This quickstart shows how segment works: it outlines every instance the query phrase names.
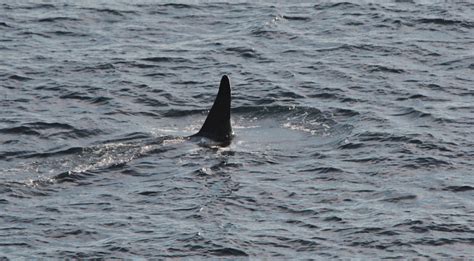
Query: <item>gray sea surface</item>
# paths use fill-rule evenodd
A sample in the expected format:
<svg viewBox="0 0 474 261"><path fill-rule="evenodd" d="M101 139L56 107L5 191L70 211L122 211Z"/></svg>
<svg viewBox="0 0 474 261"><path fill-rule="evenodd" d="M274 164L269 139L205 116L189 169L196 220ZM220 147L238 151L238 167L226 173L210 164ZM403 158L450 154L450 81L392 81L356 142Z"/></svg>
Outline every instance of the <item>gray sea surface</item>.
<svg viewBox="0 0 474 261"><path fill-rule="evenodd" d="M145 0L89 1L2 1L0 7L0 260L33 259L127 259L202 258L238 260L255 259L393 259L430 258L437 259L474 259L474 2L405 0L383 1L187 1L170 2ZM232 120L235 138L229 147L210 148L183 138L198 131L216 95L221 75L228 74L233 87Z"/></svg>

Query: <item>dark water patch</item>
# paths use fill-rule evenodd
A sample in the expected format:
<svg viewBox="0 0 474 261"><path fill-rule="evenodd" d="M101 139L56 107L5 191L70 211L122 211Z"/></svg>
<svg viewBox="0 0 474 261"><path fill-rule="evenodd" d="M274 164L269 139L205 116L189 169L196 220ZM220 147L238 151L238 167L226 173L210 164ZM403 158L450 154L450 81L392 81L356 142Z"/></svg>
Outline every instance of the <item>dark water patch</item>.
<svg viewBox="0 0 474 261"><path fill-rule="evenodd" d="M0 133L14 135L30 135L39 136L40 134L39 132L30 127L26 126L18 126L20 127L16 127L4 128L0 129Z"/></svg>
<svg viewBox="0 0 474 261"><path fill-rule="evenodd" d="M103 63L94 66L81 68L74 70L74 71L78 72L82 71L86 72L89 71L93 72L99 70L114 70L115 68L115 66L113 64L109 63Z"/></svg>
<svg viewBox="0 0 474 261"><path fill-rule="evenodd" d="M136 14L136 12L128 10L118 10L107 8L83 8L81 9L86 10L104 14L116 16L123 17L126 15L124 14Z"/></svg>
<svg viewBox="0 0 474 261"><path fill-rule="evenodd" d="M387 162L391 161L391 159L386 157L369 157L355 158L355 157L351 159L346 159L345 161L361 163L368 163L375 164L383 162Z"/></svg>
<svg viewBox="0 0 474 261"><path fill-rule="evenodd" d="M474 188L473 186L464 185L460 186L449 186L442 189L446 191L457 192L463 192L470 191L474 190Z"/></svg>
<svg viewBox="0 0 474 261"><path fill-rule="evenodd" d="M456 243L462 243L471 244L474 240L474 239L470 238L458 238L454 239L444 238L435 238L429 237L431 238L424 238L416 240L414 240L411 244L431 246L439 246L452 245Z"/></svg>
<svg viewBox="0 0 474 261"><path fill-rule="evenodd" d="M153 197L158 196L164 193L160 191L142 191L144 192L140 192L137 194L145 196L149 196Z"/></svg>
<svg viewBox="0 0 474 261"><path fill-rule="evenodd" d="M428 98L427 96L420 94L413 94L415 95L411 95L407 97L399 97L395 100L401 101L406 100L416 99L427 100Z"/></svg>
<svg viewBox="0 0 474 261"><path fill-rule="evenodd" d="M194 5L185 4L177 3L165 3L167 4L162 4L159 6L166 7L167 7L179 9L199 9L198 6Z"/></svg>
<svg viewBox="0 0 474 261"><path fill-rule="evenodd" d="M17 247L30 248L33 246L29 244L28 243L20 242L0 242L0 246L7 247ZM7 260L9 259L4 259Z"/></svg>
<svg viewBox="0 0 474 261"><path fill-rule="evenodd" d="M171 84L176 85L185 85L194 86L206 84L206 82L203 82L190 80L188 81L175 81L171 82ZM204 97L199 95L205 95L203 94L199 94L194 96L192 97L195 98L201 98Z"/></svg>
<svg viewBox="0 0 474 261"><path fill-rule="evenodd" d="M224 256L228 257L233 256L249 256L247 253L241 250L235 248L225 247L226 248L221 248L213 249L209 250L210 254L211 254L214 256Z"/></svg>
<svg viewBox="0 0 474 261"><path fill-rule="evenodd" d="M331 111L331 113L336 117L354 117L360 115L360 113L356 111L351 109L336 108Z"/></svg>
<svg viewBox="0 0 474 261"><path fill-rule="evenodd" d="M462 57L464 58L456 59L452 59L439 63L435 64L438 66L442 66L445 67L450 66L446 69L452 70L453 69L467 68L468 70L470 66L469 63L470 61L471 63L474 59L474 57Z"/></svg>
<svg viewBox="0 0 474 261"><path fill-rule="evenodd" d="M374 233L378 233L383 230L382 228L378 227L364 227L366 228L357 229L353 232L349 234L363 234L367 233L371 234Z"/></svg>
<svg viewBox="0 0 474 261"><path fill-rule="evenodd" d="M64 123L52 122L53 123L43 122L30 122L32 123L27 123L23 125L28 126L37 129L49 129L53 128L58 129L66 129L71 130L69 129L74 129L74 127L68 124Z"/></svg>
<svg viewBox="0 0 474 261"><path fill-rule="evenodd" d="M16 6L14 7L17 8L29 10L46 9L57 9L57 7L56 5L43 3L39 4L31 4L30 2L30 5L26 5Z"/></svg>
<svg viewBox="0 0 474 261"><path fill-rule="evenodd" d="M474 28L474 22L466 21L454 20L450 19L438 18L424 18L416 20L417 23L427 24L442 25L452 25L459 26L467 28Z"/></svg>
<svg viewBox="0 0 474 261"><path fill-rule="evenodd" d="M330 52L334 51L353 52L358 52L362 51L367 52L383 54L391 54L396 53L396 54L400 53L400 49L399 48L387 45L379 45L367 43L353 44L343 43L345 44L340 45L336 47L325 48L317 49L318 52ZM367 64L368 67L373 66L372 69L377 69L377 65L373 65ZM382 72L384 68L382 68ZM390 68L388 68L389 70L390 72Z"/></svg>
<svg viewBox="0 0 474 261"><path fill-rule="evenodd" d="M17 199L29 199L39 197L49 197L52 193L56 192L55 189L43 188L43 185L47 185L53 183L48 179L31 179L26 181L18 182L8 182L8 185L12 187L12 191L8 195L9 197ZM33 222L33 223L37 220L43 219L39 217L34 217L32 218L26 218L20 221L27 223Z"/></svg>
<svg viewBox="0 0 474 261"><path fill-rule="evenodd" d="M398 74L406 72L404 71L406 70L395 68L391 68L386 66L380 65L366 65L365 67L368 72L372 73L376 72L389 73L394 73Z"/></svg>
<svg viewBox="0 0 474 261"><path fill-rule="evenodd" d="M290 40L294 40L298 37L297 36L287 32L275 30L271 30L264 27L260 27L262 28L256 28L252 29L250 33L254 36L258 38L263 37L263 38L272 39L280 39L285 38Z"/></svg>
<svg viewBox="0 0 474 261"><path fill-rule="evenodd" d="M91 137L99 135L104 133L104 131L96 128L89 128L85 129L76 129L69 131L65 131L52 133L44 135L42 136L46 136L48 138L59 138L57 137L72 139L78 139Z"/></svg>
<svg viewBox="0 0 474 261"><path fill-rule="evenodd" d="M90 100L91 105L92 104L103 105L110 103L108 102L112 100L112 98L103 96L97 96L99 97L95 97Z"/></svg>
<svg viewBox="0 0 474 261"><path fill-rule="evenodd" d="M446 161L434 158L435 157L416 157L418 158L410 159L406 160L407 164L404 165L404 167L414 169L419 169L423 167L434 168L436 167L451 166L452 164Z"/></svg>
<svg viewBox="0 0 474 261"><path fill-rule="evenodd" d="M404 222L396 224L396 225L393 226L395 227L405 226L418 225L423 224L424 222L420 220L415 220L407 219L409 220L404 220Z"/></svg>
<svg viewBox="0 0 474 261"><path fill-rule="evenodd" d="M4 22L0 22L0 27L5 27L10 28L13 27Z"/></svg>
<svg viewBox="0 0 474 261"><path fill-rule="evenodd" d="M426 229L427 231L431 231L450 232L462 233L473 234L474 230L467 225L459 224L435 224L431 225L428 225L423 227L423 229Z"/></svg>
<svg viewBox="0 0 474 261"><path fill-rule="evenodd" d="M80 33L69 31L64 31L59 30L55 31L49 31L45 33L53 36L70 37L85 37L89 36L88 34Z"/></svg>
<svg viewBox="0 0 474 261"><path fill-rule="evenodd" d="M36 21L41 23L44 22L50 22L54 23L55 22L68 21L77 22L75 21L80 21L80 19L71 17L63 17L59 16L61 17L51 17L39 19Z"/></svg>
<svg viewBox="0 0 474 261"><path fill-rule="evenodd" d="M344 171L338 168L330 167L315 167L317 168L313 168L300 170L302 172L309 172L326 173L343 173Z"/></svg>
<svg viewBox="0 0 474 261"><path fill-rule="evenodd" d="M47 230L43 230L46 235L51 238L58 238L75 237L84 239L88 238L90 239L94 239L95 235L99 234L98 233L94 231L89 231L81 229L54 228L54 229Z"/></svg>
<svg viewBox="0 0 474 261"><path fill-rule="evenodd" d="M382 200L383 201L394 203L402 201L411 201L417 199L417 196L415 195L401 195L403 196L399 196L387 198Z"/></svg>
<svg viewBox="0 0 474 261"><path fill-rule="evenodd" d="M358 149L364 147L364 144L362 143L353 143L349 142L349 143L344 144L338 147L340 149Z"/></svg>
<svg viewBox="0 0 474 261"><path fill-rule="evenodd" d="M340 99L340 98L339 94L334 93L330 93L322 92L314 94L306 95L311 98L330 99Z"/></svg>
<svg viewBox="0 0 474 261"><path fill-rule="evenodd" d="M32 80L32 78L24 76L18 75L12 75L7 78L9 79L23 82L26 81Z"/></svg>
<svg viewBox="0 0 474 261"><path fill-rule="evenodd" d="M148 58L143 58L140 60L145 61L160 63L191 63L191 60L180 57L146 57Z"/></svg>
<svg viewBox="0 0 474 261"><path fill-rule="evenodd" d="M176 76L176 74L172 73L156 72L152 73L149 73L142 75L148 77L167 78L175 78Z"/></svg>
<svg viewBox="0 0 474 261"><path fill-rule="evenodd" d="M295 16L283 15L282 17L287 20L300 21L311 21L311 18L310 17L300 16Z"/></svg>

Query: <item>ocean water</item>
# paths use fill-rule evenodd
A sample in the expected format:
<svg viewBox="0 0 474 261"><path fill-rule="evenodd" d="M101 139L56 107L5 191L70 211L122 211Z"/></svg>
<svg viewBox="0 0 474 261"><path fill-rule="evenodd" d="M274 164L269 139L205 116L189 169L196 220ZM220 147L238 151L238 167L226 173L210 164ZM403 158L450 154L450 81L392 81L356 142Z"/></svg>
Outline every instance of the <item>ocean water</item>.
<svg viewBox="0 0 474 261"><path fill-rule="evenodd" d="M179 1L24 1L1 1L0 7L0 259L121 258L125 259L200 258L243 260L250 259L341 259L474 258L474 3L470 1L273 1ZM209 148L182 138L198 131L213 101L222 75L228 73L233 87L232 116L235 139L229 147Z"/></svg>

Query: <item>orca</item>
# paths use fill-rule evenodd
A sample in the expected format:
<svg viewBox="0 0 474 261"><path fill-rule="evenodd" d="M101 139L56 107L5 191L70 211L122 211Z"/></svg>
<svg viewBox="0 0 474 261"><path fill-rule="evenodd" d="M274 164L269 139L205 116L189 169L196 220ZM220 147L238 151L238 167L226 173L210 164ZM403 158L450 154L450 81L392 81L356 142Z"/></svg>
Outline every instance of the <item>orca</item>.
<svg viewBox="0 0 474 261"><path fill-rule="evenodd" d="M231 116L231 89L229 77L225 74L221 79L218 93L204 123L199 132L191 136L192 139L208 139L215 142L220 146L229 146L234 136L230 120Z"/></svg>

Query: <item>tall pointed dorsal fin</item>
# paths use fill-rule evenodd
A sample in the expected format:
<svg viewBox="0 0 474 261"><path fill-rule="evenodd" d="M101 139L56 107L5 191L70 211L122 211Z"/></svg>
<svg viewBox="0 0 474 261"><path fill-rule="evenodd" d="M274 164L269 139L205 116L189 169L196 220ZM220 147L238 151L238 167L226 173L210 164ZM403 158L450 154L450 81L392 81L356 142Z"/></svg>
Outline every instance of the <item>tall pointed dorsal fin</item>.
<svg viewBox="0 0 474 261"><path fill-rule="evenodd" d="M211 109L203 125L198 133L192 136L199 136L204 137L220 142L230 142L233 136L233 133L230 120L231 98L231 90L229 78L225 74L221 80L219 90L217 96Z"/></svg>

